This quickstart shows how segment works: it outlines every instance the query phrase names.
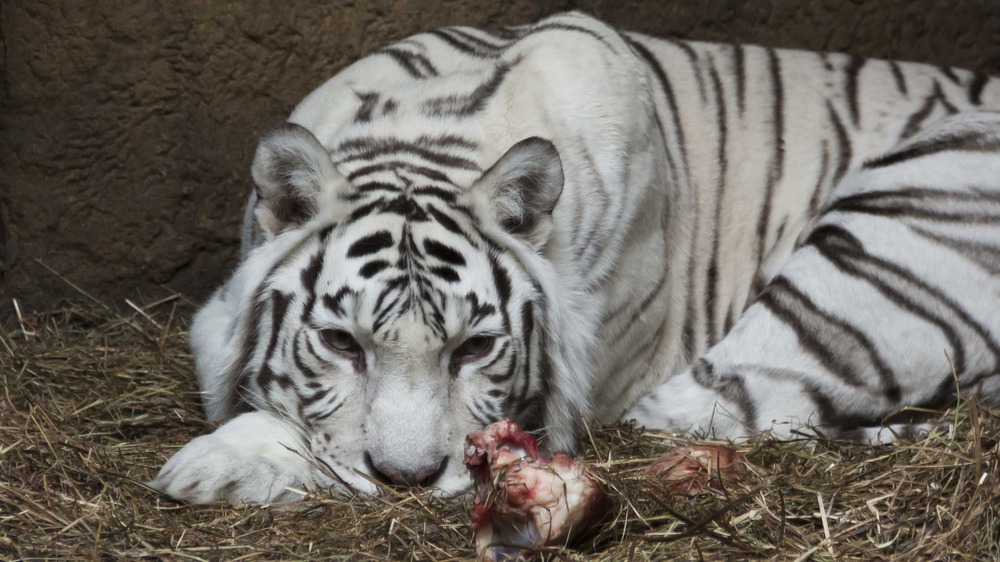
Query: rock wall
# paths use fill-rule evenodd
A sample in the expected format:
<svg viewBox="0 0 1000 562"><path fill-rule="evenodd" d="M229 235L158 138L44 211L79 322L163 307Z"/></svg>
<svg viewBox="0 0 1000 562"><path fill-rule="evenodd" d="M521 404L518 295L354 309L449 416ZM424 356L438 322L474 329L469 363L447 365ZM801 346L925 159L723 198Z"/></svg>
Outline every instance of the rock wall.
<svg viewBox="0 0 1000 562"><path fill-rule="evenodd" d="M66 280L107 303L118 306L126 298L153 299L173 290L200 301L228 274L236 259L241 208L249 188L249 164L258 135L283 119L304 95L350 61L387 43L425 29L450 24L493 26L524 23L561 10L582 9L622 27L654 34L706 40L736 41L955 65L1000 75L1000 4L994 0L965 0L960 9L940 0L882 0L875 2L836 0L617 0L506 2L384 0L370 2L351 0L226 3L198 0L127 2L63 2L48 0L5 0L0 6L0 275L0 311L9 311L12 297L24 308L51 308L67 297L82 296Z"/></svg>

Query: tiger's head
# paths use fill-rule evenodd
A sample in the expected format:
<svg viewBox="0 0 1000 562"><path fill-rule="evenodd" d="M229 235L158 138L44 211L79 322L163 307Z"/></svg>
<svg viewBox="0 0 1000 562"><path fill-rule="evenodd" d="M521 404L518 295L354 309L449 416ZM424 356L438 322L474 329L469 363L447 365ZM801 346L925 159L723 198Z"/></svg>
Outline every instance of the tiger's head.
<svg viewBox="0 0 1000 562"><path fill-rule="evenodd" d="M376 480L391 484L432 485L448 495L466 490L471 483L462 464L464 435L507 416L532 429L546 429L550 447L572 449L586 395L565 382L567 348L554 324L561 311L550 294L552 269L544 253L553 235L553 212L564 185L560 157L552 142L535 137L518 142L486 170L459 154L467 143L455 136L397 141L344 142L328 151L307 129L289 123L266 136L258 148L252 170L256 188L247 217L247 251L228 299L237 304L230 383L206 403L210 415L226 416L246 407L272 412L298 427L311 454L331 483L370 493ZM476 178L461 187L449 173L456 170Z"/></svg>

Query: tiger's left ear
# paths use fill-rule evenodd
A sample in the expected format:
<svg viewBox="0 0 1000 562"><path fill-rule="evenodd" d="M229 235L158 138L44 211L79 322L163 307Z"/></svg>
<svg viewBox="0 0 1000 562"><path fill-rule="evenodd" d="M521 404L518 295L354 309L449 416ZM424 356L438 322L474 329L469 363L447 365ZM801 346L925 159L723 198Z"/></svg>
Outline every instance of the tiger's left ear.
<svg viewBox="0 0 1000 562"><path fill-rule="evenodd" d="M258 145L251 171L255 187L255 193L253 213L258 227L268 241L284 231L298 227L312 219L320 209L320 199L334 191L341 181L328 152L310 131L297 124L285 123L266 134Z"/></svg>
<svg viewBox="0 0 1000 562"><path fill-rule="evenodd" d="M550 141L537 137L532 137L519 142L509 149L477 182L477 187L489 193L490 205L495 217L505 230L527 242L537 249L543 248L550 236L553 228L552 212L562 193L564 182L563 168L557 149Z"/></svg>

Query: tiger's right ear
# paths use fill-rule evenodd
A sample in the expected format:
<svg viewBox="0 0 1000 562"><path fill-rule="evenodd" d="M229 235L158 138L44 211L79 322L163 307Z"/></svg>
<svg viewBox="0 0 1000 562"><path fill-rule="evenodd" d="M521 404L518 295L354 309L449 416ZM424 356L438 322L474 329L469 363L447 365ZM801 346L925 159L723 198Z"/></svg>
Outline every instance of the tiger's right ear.
<svg viewBox="0 0 1000 562"><path fill-rule="evenodd" d="M265 134L258 146L251 170L255 188L256 200L253 211L257 224L268 241L284 231L300 226L315 216L319 207L318 200L323 193L334 189L343 180L334 167L328 152L310 131L296 124L286 123Z"/></svg>
<svg viewBox="0 0 1000 562"><path fill-rule="evenodd" d="M478 188L487 190L492 214L505 230L528 243L538 250L544 247L550 237L553 227L552 213L562 193L564 181L562 163L557 149L550 141L537 137L532 137L519 142L509 149L479 180Z"/></svg>

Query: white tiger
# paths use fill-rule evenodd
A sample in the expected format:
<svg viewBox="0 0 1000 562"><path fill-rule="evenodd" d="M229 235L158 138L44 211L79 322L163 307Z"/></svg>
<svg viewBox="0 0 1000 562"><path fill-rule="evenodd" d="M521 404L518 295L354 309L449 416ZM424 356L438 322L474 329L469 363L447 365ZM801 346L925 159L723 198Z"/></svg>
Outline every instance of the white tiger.
<svg viewBox="0 0 1000 562"><path fill-rule="evenodd" d="M303 101L285 124L262 140L252 167L255 189L245 220L243 259L235 273L196 316L190 333L206 414L222 427L189 443L169 460L151 485L182 501L277 501L317 487L373 493L376 483L432 485L450 496L470 487L461 462L464 434L505 416L543 433L550 448L572 451L582 424L633 418L646 426L735 438L766 429L785 435L802 423L835 431L867 427L903 406L947 402L957 390L997 398L1000 367L1000 115L1000 81L961 70L768 48L660 40L616 30L586 15L571 12L522 27L492 31L449 27L416 36L369 55L331 79Z"/></svg>

